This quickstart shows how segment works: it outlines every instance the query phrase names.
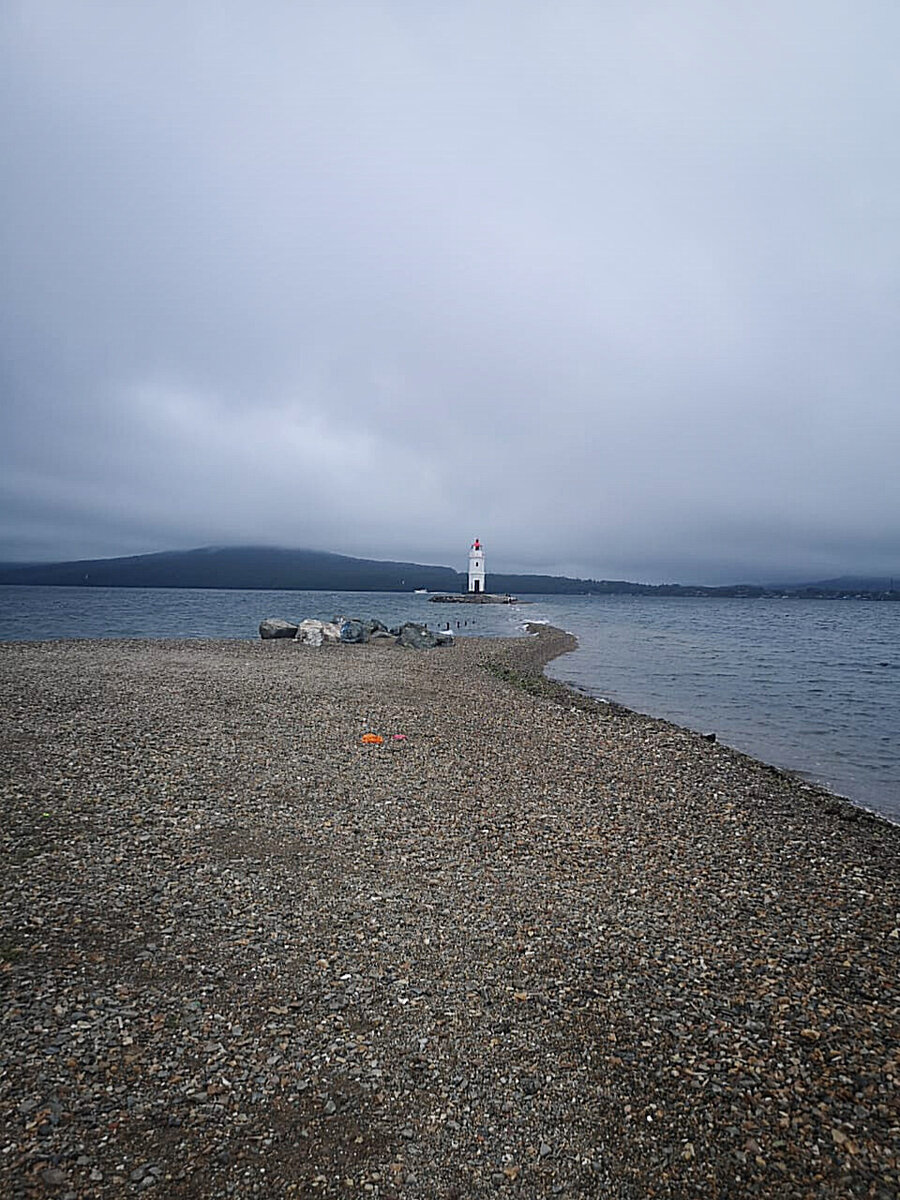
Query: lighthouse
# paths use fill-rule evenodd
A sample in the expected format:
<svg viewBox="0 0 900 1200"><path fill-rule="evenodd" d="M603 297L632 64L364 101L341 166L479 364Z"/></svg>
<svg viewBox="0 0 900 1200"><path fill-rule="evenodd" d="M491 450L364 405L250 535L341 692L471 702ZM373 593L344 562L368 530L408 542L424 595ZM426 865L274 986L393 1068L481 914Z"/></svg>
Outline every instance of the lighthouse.
<svg viewBox="0 0 900 1200"><path fill-rule="evenodd" d="M484 552L480 541L477 537L469 550L468 575L468 594L483 593L485 589L485 577Z"/></svg>

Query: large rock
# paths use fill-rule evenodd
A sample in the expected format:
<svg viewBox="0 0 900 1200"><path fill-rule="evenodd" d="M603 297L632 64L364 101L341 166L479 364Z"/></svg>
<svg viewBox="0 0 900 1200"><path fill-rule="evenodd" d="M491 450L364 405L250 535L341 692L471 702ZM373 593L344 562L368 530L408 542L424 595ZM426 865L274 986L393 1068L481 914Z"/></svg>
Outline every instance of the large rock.
<svg viewBox="0 0 900 1200"><path fill-rule="evenodd" d="M369 631L365 623L357 619L348 619L343 621L340 627L340 640L345 643L364 643L369 641Z"/></svg>
<svg viewBox="0 0 900 1200"><path fill-rule="evenodd" d="M299 643L315 647L319 647L325 643L334 643L340 640L340 630L335 624L308 617L299 623L295 639Z"/></svg>
<svg viewBox="0 0 900 1200"><path fill-rule="evenodd" d="M429 649L445 643L449 640L445 636L427 629L424 625L409 622L400 627L398 642L399 645L415 649Z"/></svg>
<svg viewBox="0 0 900 1200"><path fill-rule="evenodd" d="M298 643L315 647L320 647L323 643L324 639L322 629L322 622L314 619L304 619L299 624L295 638Z"/></svg>
<svg viewBox="0 0 900 1200"><path fill-rule="evenodd" d="M299 626L279 618L267 618L262 621L259 626L260 637L265 640L280 638L295 638Z"/></svg>

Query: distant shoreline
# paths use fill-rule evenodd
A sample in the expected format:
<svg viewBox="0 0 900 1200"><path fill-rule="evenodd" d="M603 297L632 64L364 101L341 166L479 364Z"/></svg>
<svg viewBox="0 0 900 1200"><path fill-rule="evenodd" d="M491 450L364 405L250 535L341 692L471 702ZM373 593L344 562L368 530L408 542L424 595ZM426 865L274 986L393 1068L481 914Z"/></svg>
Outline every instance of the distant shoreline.
<svg viewBox="0 0 900 1200"><path fill-rule="evenodd" d="M528 596L580 597L635 596L664 599L675 598L729 599L860 601L873 602L900 602L900 591L840 591L806 588L789 590L748 587L695 587L688 585L657 585L629 584L621 587L610 585L600 590L557 590L539 591L521 587L511 589ZM0 587L40 587L90 589L253 591L341 592L379 593L395 595L422 594L419 589L326 585L320 586L240 583L232 584L188 582L183 583L159 582L38 582L30 580L14 580L0 575ZM465 601L465 593L457 593L458 601Z"/></svg>
<svg viewBox="0 0 900 1200"><path fill-rule="evenodd" d="M428 592L465 594L468 586L465 574L445 566L364 559L317 551L247 546L243 547L214 547L114 558L45 563L0 563L0 584L43 586L216 588L246 590L282 590ZM900 591L889 576L868 579L849 577L784 586L732 584L725 586L638 583L625 580L601 580L549 575L487 572L485 590L498 594L567 595L638 595L643 596L900 600Z"/></svg>

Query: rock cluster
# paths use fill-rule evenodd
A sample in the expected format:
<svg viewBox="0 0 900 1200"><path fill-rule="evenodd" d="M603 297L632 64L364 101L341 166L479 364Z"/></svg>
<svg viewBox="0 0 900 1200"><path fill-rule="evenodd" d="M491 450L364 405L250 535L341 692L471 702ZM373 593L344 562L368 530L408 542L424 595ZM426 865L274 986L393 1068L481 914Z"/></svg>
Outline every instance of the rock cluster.
<svg viewBox="0 0 900 1200"><path fill-rule="evenodd" d="M365 644L378 641L414 649L430 649L442 645L452 644L454 635L451 631L432 631L425 625L411 622L389 629L378 619L365 620L337 616L330 622L307 618L295 624L280 618L266 618L259 625L259 635L264 640L282 638L291 639L301 644L316 647L336 643Z"/></svg>

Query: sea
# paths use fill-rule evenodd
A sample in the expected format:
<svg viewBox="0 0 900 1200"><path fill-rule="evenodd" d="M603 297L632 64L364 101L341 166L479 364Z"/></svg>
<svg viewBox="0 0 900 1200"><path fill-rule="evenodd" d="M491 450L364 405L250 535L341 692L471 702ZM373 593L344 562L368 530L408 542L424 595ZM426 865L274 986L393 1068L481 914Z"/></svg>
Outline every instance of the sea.
<svg viewBox="0 0 900 1200"><path fill-rule="evenodd" d="M468 636L519 636L527 622L546 622L576 634L579 648L549 664L546 674L591 694L708 734L739 750L823 786L895 821L900 821L900 603L831 600L648 597L644 596L527 596L514 605L459 606L430 603L427 595L395 593L44 587L0 586L0 641L82 638L256 638L263 617L332 619L336 615L376 617L389 626L410 619Z"/></svg>

